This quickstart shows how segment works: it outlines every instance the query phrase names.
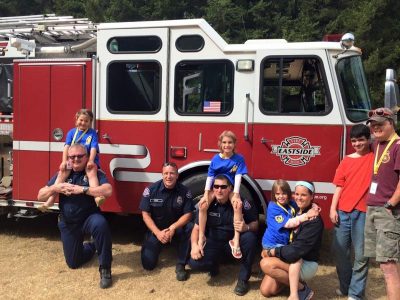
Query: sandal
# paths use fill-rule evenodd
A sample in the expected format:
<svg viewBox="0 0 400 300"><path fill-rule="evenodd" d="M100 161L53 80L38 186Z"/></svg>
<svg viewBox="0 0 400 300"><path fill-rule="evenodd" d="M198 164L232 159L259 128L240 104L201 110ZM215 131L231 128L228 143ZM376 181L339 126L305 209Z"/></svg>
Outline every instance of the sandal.
<svg viewBox="0 0 400 300"><path fill-rule="evenodd" d="M51 212L51 211L47 205L44 204L37 207L37 208L40 212L45 213Z"/></svg>
<svg viewBox="0 0 400 300"><path fill-rule="evenodd" d="M103 196L98 196L100 197L95 197L95 201L97 206L100 207L105 201L107 199Z"/></svg>
<svg viewBox="0 0 400 300"><path fill-rule="evenodd" d="M231 248L231 251L234 258L238 259L242 258L242 255L240 247L234 247L234 243L232 239L231 241L230 239L229 244Z"/></svg>

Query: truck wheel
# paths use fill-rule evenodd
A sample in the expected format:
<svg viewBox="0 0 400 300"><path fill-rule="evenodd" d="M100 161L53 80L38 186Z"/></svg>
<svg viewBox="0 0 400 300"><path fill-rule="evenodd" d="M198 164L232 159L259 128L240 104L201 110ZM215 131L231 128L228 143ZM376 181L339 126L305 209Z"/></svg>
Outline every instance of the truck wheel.
<svg viewBox="0 0 400 300"><path fill-rule="evenodd" d="M185 178L181 183L184 185L191 191L193 197L193 201L196 205L204 194L204 190L205 184L207 177L207 173L198 173Z"/></svg>

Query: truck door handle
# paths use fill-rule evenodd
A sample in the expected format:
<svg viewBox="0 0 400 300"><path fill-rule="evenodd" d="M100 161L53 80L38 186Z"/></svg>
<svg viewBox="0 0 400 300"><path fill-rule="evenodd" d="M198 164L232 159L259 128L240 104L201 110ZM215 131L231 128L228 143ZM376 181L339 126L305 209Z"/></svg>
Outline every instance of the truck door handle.
<svg viewBox="0 0 400 300"><path fill-rule="evenodd" d="M267 139L264 137L262 137L260 141L262 144L266 144L271 143L274 141L272 140Z"/></svg>
<svg viewBox="0 0 400 300"><path fill-rule="evenodd" d="M106 133L102 135L102 138L107 140L110 144L112 144L111 139L111 137Z"/></svg>

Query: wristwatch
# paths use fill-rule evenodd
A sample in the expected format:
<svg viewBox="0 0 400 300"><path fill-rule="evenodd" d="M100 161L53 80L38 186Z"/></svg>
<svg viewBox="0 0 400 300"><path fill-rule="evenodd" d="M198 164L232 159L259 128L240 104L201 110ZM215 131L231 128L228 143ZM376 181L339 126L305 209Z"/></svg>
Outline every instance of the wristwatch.
<svg viewBox="0 0 400 300"><path fill-rule="evenodd" d="M394 206L388 201L384 204L384 208L389 209L390 210L394 208L396 206Z"/></svg>
<svg viewBox="0 0 400 300"><path fill-rule="evenodd" d="M89 187L88 186L84 186L82 192L83 194L87 194L87 193L89 189Z"/></svg>

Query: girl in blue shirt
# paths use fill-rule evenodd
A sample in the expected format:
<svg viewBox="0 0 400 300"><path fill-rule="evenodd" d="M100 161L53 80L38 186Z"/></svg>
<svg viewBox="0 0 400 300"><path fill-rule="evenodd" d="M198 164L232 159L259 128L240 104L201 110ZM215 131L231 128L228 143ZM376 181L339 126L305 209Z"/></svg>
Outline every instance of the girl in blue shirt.
<svg viewBox="0 0 400 300"><path fill-rule="evenodd" d="M99 154L98 137L96 131L90 127L93 120L93 114L90 110L84 109L80 109L75 116L76 121L75 122L76 127L71 129L67 134L65 145L63 151L62 161L60 165L60 170L56 180L55 184L63 182L67 179L71 171L69 164L68 150L71 145L79 143L86 147L89 158L86 169L86 173L90 188L93 187L99 186L99 182L97 176L97 170L100 168L99 163L99 159L98 152ZM51 196L45 203L38 207L39 211L46 212L55 203L55 196ZM104 202L105 198L103 197L96 197L95 200L99 207Z"/></svg>
<svg viewBox="0 0 400 300"><path fill-rule="evenodd" d="M199 239L198 243L201 249L203 249L206 241L205 234L205 230L207 218L207 211L209 206L213 200L213 191L210 187L217 188L213 186L213 181L216 176L221 174L228 178L228 179L234 187L233 192L228 196L231 202L234 210L234 222L243 221L242 210L242 202L239 194L242 175L247 174L247 168L243 156L234 152L237 140L235 134L230 131L223 131L219 137L218 142L220 153L214 156L209 167L207 180L206 181L204 197L199 201ZM235 230L234 238L228 242L232 250L232 255L239 260L242 256L239 243L240 233Z"/></svg>
<svg viewBox="0 0 400 300"><path fill-rule="evenodd" d="M298 209L296 203L292 199L292 192L286 180L278 179L273 184L271 192L271 200L268 205L267 212L267 217L266 221L267 227L263 236L262 241L263 250L261 256L264 257L268 256L268 251L271 249L284 246L292 242L293 232L300 224L319 215L319 208L315 205L305 214L296 216ZM289 300L298 300L298 284L302 261L301 259L294 263L289 265L289 271L290 293Z"/></svg>

